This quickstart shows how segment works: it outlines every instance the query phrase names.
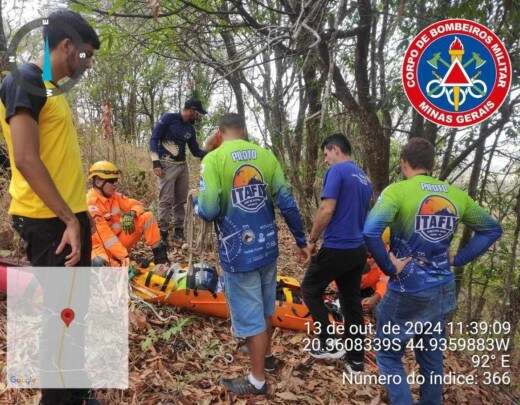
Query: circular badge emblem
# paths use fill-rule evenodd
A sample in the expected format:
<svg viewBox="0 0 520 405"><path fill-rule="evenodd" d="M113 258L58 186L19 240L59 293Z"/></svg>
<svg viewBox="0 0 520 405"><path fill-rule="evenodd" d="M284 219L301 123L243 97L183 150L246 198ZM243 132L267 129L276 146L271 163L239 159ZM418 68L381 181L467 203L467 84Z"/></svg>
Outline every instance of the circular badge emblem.
<svg viewBox="0 0 520 405"><path fill-rule="evenodd" d="M432 24L421 31L410 44L405 54L402 67L402 81L407 98L418 113L428 120L442 126L455 127L465 127L475 125L489 118L501 105L507 96L511 83L512 71L510 59L504 45L496 35L486 27L470 20L458 19L447 19Z"/></svg>
<svg viewBox="0 0 520 405"><path fill-rule="evenodd" d="M253 231L249 229L246 229L242 234L242 242L247 245L250 245L254 243L256 238L255 239L255 235Z"/></svg>
<svg viewBox="0 0 520 405"><path fill-rule="evenodd" d="M458 218L457 214L457 210L453 203L443 196L435 195L430 195L423 200L416 215L415 227L415 231L428 241L436 243L450 237L456 230Z"/></svg>
<svg viewBox="0 0 520 405"><path fill-rule="evenodd" d="M47 40L43 38L43 52L44 62L42 78L45 81L52 82L55 86L44 89L39 87L24 79L18 68L17 59L17 54L18 48L24 37L36 29L40 29L50 24L48 18L39 18L28 23L21 27L15 34L11 42L7 51L7 55L9 64L9 70L18 84L24 88L29 93L42 97L50 97L62 94L72 88L77 82L87 67L87 62L85 46L78 32L72 27L66 24L60 23L59 28L63 31L68 34L78 52L79 60L79 66L71 77L65 82L59 85L53 82L52 73L52 64L50 51ZM35 59L39 55L34 55Z"/></svg>

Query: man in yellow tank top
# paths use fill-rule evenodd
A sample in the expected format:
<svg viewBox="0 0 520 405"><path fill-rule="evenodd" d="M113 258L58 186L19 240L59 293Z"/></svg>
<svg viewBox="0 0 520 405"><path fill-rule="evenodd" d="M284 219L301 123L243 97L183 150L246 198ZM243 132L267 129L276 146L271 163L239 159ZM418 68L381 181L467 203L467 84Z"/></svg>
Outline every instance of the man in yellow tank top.
<svg viewBox="0 0 520 405"><path fill-rule="evenodd" d="M100 43L96 32L80 15L68 10L60 9L48 15L48 23L43 29L43 33L49 44L53 82L42 81L42 61L38 64L29 63L18 67L22 80L17 80L11 75L7 76L0 87L0 122L2 133L5 138L11 167L11 179L9 191L12 198L9 213L12 217L14 227L25 242L27 255L32 266L44 267L79 266L90 266L91 254L91 233L85 198L85 185L77 136L70 110L64 95L46 97L36 90L57 87L54 83L65 77L72 77L80 66L80 50L76 40L70 37L71 27L82 41L81 50L85 55L88 68L95 49L99 49ZM81 404L88 395L88 390L42 389L41 404ZM43 336L48 332L44 324Z"/></svg>

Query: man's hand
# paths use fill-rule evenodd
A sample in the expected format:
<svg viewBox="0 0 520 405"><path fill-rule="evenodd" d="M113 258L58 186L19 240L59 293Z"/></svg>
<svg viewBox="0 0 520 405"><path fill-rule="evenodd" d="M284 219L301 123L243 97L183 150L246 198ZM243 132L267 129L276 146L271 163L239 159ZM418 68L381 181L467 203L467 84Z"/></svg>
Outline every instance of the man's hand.
<svg viewBox="0 0 520 405"><path fill-rule="evenodd" d="M412 259L411 257L407 257L400 259L398 259L391 251L389 254L390 259L392 263L396 269L396 274L399 274L406 266Z"/></svg>
<svg viewBox="0 0 520 405"><path fill-rule="evenodd" d="M156 167L152 169L154 170L153 171L156 176L162 178L164 176L164 172L162 168L160 167Z"/></svg>
<svg viewBox="0 0 520 405"><path fill-rule="evenodd" d="M55 252L56 256L57 255L61 254L64 249L66 245L70 245L71 249L71 253L66 256L66 260L65 264L67 267L76 265L80 261L81 255L81 246L80 229L80 225L78 220L74 215L70 220L66 222L66 227L64 232L60 243Z"/></svg>
<svg viewBox="0 0 520 405"><path fill-rule="evenodd" d="M209 152L219 147L222 142L222 136L219 129L217 129L217 130L214 134L209 136L206 140L204 145L204 149L208 152Z"/></svg>
<svg viewBox="0 0 520 405"><path fill-rule="evenodd" d="M301 248L297 248L299 249L298 254L298 262L305 266L309 263L311 258L313 254L314 245L308 243L307 245Z"/></svg>
<svg viewBox="0 0 520 405"><path fill-rule="evenodd" d="M154 273L160 276L165 276L169 269L169 266L165 264L156 264L153 270Z"/></svg>
<svg viewBox="0 0 520 405"><path fill-rule="evenodd" d="M362 307L365 312L371 311L377 304L380 300L379 295L375 294L371 296L363 299L361 302Z"/></svg>

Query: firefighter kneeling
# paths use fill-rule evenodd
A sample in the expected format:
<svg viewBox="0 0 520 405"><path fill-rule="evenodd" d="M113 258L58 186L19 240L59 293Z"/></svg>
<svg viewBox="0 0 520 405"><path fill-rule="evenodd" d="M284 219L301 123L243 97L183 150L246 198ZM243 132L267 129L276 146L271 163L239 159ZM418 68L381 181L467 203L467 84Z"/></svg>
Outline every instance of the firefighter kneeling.
<svg viewBox="0 0 520 405"><path fill-rule="evenodd" d="M159 229L155 218L151 212L145 211L143 205L140 201L129 198L116 191L116 184L120 177L120 171L113 163L106 161L100 161L93 164L89 171L89 177L92 181L92 187L87 194L87 202L90 215L95 222L96 230L92 237L92 266L127 266L129 262L129 252L143 236L146 244L152 248L155 264L161 264L168 263L166 247L161 241Z"/></svg>

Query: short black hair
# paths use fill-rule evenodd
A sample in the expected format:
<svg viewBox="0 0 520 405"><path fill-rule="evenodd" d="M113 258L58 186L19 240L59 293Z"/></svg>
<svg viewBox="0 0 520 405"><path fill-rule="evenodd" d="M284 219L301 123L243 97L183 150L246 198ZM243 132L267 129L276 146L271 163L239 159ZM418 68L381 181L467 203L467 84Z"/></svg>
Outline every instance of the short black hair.
<svg viewBox="0 0 520 405"><path fill-rule="evenodd" d="M326 137L323 141L321 145L321 150L324 150L326 147L329 151L333 146L337 146L341 151L343 153L347 155L351 155L352 151L351 145L349 141L344 134L340 133L335 133Z"/></svg>
<svg viewBox="0 0 520 405"><path fill-rule="evenodd" d="M219 123L219 130L234 129L239 129L246 131L245 122L242 116L236 113L226 113L220 118Z"/></svg>
<svg viewBox="0 0 520 405"><path fill-rule="evenodd" d="M43 26L43 36L48 39L50 49L54 49L61 41L68 38L72 40L69 30L74 30L84 43L88 43L95 49L100 49L100 41L96 32L88 22L79 14L67 9L58 9L47 16L48 24Z"/></svg>
<svg viewBox="0 0 520 405"><path fill-rule="evenodd" d="M434 163L435 151L433 144L424 138L416 137L412 137L403 148L400 155L401 159L406 162L414 169L424 169L430 172L433 170Z"/></svg>

